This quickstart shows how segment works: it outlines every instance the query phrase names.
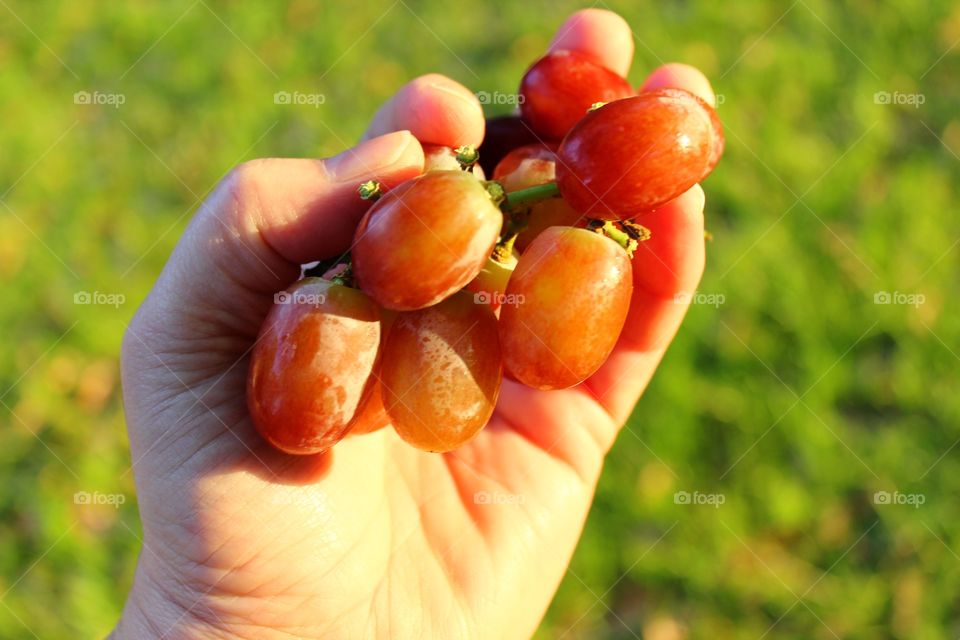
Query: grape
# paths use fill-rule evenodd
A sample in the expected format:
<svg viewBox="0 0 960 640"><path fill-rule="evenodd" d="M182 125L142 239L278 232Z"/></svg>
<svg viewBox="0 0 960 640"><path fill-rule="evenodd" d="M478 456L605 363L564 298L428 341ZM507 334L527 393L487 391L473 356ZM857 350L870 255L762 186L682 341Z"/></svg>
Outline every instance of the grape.
<svg viewBox="0 0 960 640"><path fill-rule="evenodd" d="M679 89L660 89L608 104L588 114L565 138L558 152L557 182L563 197L575 209L587 217L609 220L630 219L655 208L676 197L707 176L718 161L723 149L722 128L714 110L694 95Z"/></svg>
<svg viewBox="0 0 960 640"><path fill-rule="evenodd" d="M380 339L379 309L363 292L317 278L306 278L294 284L279 298L268 314L253 351L247 382L247 403L255 426L265 439L279 449L292 454L315 454L327 450L344 436L371 391L370 377L378 358Z"/></svg>
<svg viewBox="0 0 960 640"><path fill-rule="evenodd" d="M537 143L519 147L513 150L504 157L493 172L493 178L501 183L507 192L516 191L555 181L556 145L548 143ZM538 201L531 206L525 228L519 234L514 245L521 253L543 229L553 226L582 226L587 220L560 197Z"/></svg>
<svg viewBox="0 0 960 640"><path fill-rule="evenodd" d="M349 435L359 435L373 432L388 426L390 422L382 401L382 385L380 381L381 374L380 363L374 369L370 379L371 389L369 396L359 409L349 431ZM393 323L397 315L397 312L385 309L380 309L380 344L381 354Z"/></svg>
<svg viewBox="0 0 960 640"><path fill-rule="evenodd" d="M349 435L360 435L373 432L388 426L390 422L383 403L382 394L382 386L379 380L379 370L375 369L371 379L371 390L369 396L358 412L349 429Z"/></svg>
<svg viewBox="0 0 960 640"><path fill-rule="evenodd" d="M491 175L495 167L506 154L516 147L536 142L538 138L531 128L519 116L508 115L486 119L486 129L483 142L478 149L480 156L480 163L486 175Z"/></svg>
<svg viewBox="0 0 960 640"><path fill-rule="evenodd" d="M538 60L523 76L519 92L523 99L520 103L521 116L537 134L548 140L560 140L584 115L595 102L608 102L634 95L633 88L624 78L577 52L560 50L552 52Z"/></svg>
<svg viewBox="0 0 960 640"><path fill-rule="evenodd" d="M493 173L493 179L499 182L508 193L551 182L555 180L556 151L558 145L551 143L542 143L538 142L518 147L510 151L497 165Z"/></svg>
<svg viewBox="0 0 960 640"><path fill-rule="evenodd" d="M617 341L629 308L632 291L632 267L626 252L615 242L595 232L567 227L551 227L539 235L522 255L507 287L507 296L516 300L517 304L503 306L500 318L500 338L505 370L513 378L533 388L554 389L570 387L586 379L603 364Z"/></svg>
<svg viewBox="0 0 960 640"><path fill-rule="evenodd" d="M581 227L585 226L587 219L574 209L563 198L550 198L534 204L531 209L529 218L526 226L518 235L514 245L516 249L522 253L527 250L532 241L546 229L555 226L576 226Z"/></svg>
<svg viewBox="0 0 960 640"><path fill-rule="evenodd" d="M455 150L449 147L434 144L424 143L422 145L424 153L424 173L436 170L463 170L457 160L457 154ZM474 165L471 170L474 176L481 180L485 180L485 174L479 163Z"/></svg>
<svg viewBox="0 0 960 640"><path fill-rule="evenodd" d="M465 171L434 171L406 182L386 193L365 215L356 231L352 252L353 272L360 287L383 307L398 310L414 310L435 304L463 287L479 273L497 240L503 220L501 212L493 203L482 183Z"/></svg>
<svg viewBox="0 0 960 640"><path fill-rule="evenodd" d="M420 449L439 452L452 450L470 440L488 421L493 411L499 391L502 373L496 318L486 305L475 304L471 292L460 292L434 306L398 315L385 344L381 372L384 403L395 429L402 439Z"/></svg>

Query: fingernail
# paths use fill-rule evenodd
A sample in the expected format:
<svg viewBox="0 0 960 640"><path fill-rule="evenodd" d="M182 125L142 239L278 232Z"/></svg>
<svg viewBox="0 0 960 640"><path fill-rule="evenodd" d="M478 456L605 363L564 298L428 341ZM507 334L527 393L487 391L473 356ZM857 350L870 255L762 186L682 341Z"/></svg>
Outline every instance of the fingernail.
<svg viewBox="0 0 960 640"><path fill-rule="evenodd" d="M380 136L364 142L333 157L326 161L325 166L332 179L337 182L357 181L365 178L369 179L378 172L396 163L416 140L408 131L399 131Z"/></svg>

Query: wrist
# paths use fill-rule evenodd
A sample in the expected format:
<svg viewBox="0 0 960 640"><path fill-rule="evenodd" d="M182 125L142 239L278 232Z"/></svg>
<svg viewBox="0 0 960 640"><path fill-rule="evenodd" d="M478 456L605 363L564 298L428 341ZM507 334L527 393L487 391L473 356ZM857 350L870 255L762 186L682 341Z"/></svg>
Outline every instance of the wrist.
<svg viewBox="0 0 960 640"><path fill-rule="evenodd" d="M192 608L193 604L175 595L145 569L142 557L120 619L107 640L138 640L144 638L165 638L189 640L202 638L231 639L237 637L202 620Z"/></svg>

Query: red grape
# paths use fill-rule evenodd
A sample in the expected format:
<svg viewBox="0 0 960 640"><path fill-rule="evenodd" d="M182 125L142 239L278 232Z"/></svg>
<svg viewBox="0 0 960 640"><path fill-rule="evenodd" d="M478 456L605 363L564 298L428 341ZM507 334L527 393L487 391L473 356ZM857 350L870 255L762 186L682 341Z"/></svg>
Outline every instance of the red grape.
<svg viewBox="0 0 960 640"><path fill-rule="evenodd" d="M495 167L506 154L516 147L535 142L539 139L531 128L519 116L507 115L487 119L484 139L478 150L480 154L480 163L486 175L491 175Z"/></svg>
<svg viewBox="0 0 960 640"><path fill-rule="evenodd" d="M515 191L552 182L556 179L556 146L548 143L537 143L522 146L513 150L504 157L494 170L493 178L501 183L507 192ZM531 205L526 225L519 234L514 245L520 252L524 251L531 241L545 229L552 226L579 226L587 220L561 198L557 197L542 200Z"/></svg>
<svg viewBox="0 0 960 640"><path fill-rule="evenodd" d="M500 318L500 337L505 369L515 379L536 389L559 389L578 384L596 371L610 354L619 336L629 308L632 291L632 267L626 252L615 242L595 232L567 227L551 227L539 235L522 255L507 288L507 296L513 296L519 304L503 306Z"/></svg>
<svg viewBox="0 0 960 640"><path fill-rule="evenodd" d="M361 289L384 307L397 310L414 310L435 304L463 287L479 273L497 240L503 220L502 213L494 204L481 182L465 171L434 171L406 182L388 192L366 213L356 231L352 252L353 272Z"/></svg>
<svg viewBox="0 0 960 640"><path fill-rule="evenodd" d="M434 306L398 315L385 344L381 372L384 403L395 429L402 439L420 449L439 452L452 450L470 440L489 420L498 397L502 373L496 318L486 305L475 304L471 293L460 292Z"/></svg>
<svg viewBox="0 0 960 640"><path fill-rule="evenodd" d="M542 143L538 142L517 147L504 156L494 169L493 179L499 181L507 192L516 191L551 182L555 180L556 151L558 145L551 143Z"/></svg>
<svg viewBox="0 0 960 640"><path fill-rule="evenodd" d="M633 88L624 78L577 52L560 50L549 53L531 66L522 79L519 92L522 97L520 104L521 115L537 134L549 140L559 140L583 117L594 103L612 101L634 95Z"/></svg>
<svg viewBox="0 0 960 640"><path fill-rule="evenodd" d="M325 451L343 437L371 391L370 377L378 358L380 339L379 309L363 292L317 278L306 278L296 283L280 296L266 318L253 351L247 382L247 401L251 417L258 431L278 449L295 454L313 454Z"/></svg>
<svg viewBox="0 0 960 640"><path fill-rule="evenodd" d="M376 368L371 378L371 391L366 401L360 408L349 430L349 435L360 435L373 432L388 426L390 421L383 404L382 393L382 386L379 380L379 372Z"/></svg>
<svg viewBox="0 0 960 640"><path fill-rule="evenodd" d="M349 435L359 435L373 432L388 426L390 421L383 404L380 362L374 369L370 379L371 389L369 396L359 409L349 431ZM380 309L380 344L381 354L393 323L397 315L397 312L385 309Z"/></svg>
<svg viewBox="0 0 960 640"><path fill-rule="evenodd" d="M653 209L678 196L708 175L718 160L723 148L722 128L714 110L699 98L681 89L660 89L608 104L588 114L565 138L558 152L557 181L562 195L577 211L588 217L608 220L629 219Z"/></svg>

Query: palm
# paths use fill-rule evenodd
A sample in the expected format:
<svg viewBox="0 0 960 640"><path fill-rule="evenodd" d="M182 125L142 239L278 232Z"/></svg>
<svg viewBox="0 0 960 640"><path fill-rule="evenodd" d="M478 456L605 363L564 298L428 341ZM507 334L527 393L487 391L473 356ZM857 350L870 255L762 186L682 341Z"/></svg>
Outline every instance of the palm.
<svg viewBox="0 0 960 640"><path fill-rule="evenodd" d="M290 458L262 445L249 424L244 401L244 361L181 392L165 414L187 414L181 422L201 445L184 459L184 452L157 442L140 462L152 472L140 488L143 511L158 514L155 521L145 520L145 547L165 566L178 567L189 590L180 596L184 616L230 624L233 620L304 637L357 637L399 629L413 637L470 637L474 620L488 621L483 633L495 637L532 632L554 591L578 537L602 455L600 445L586 440L591 432L613 432L605 413L577 391L552 394L548 411L597 424L549 421L538 406L546 396L508 382L496 416L476 440L452 453L441 455L419 452L400 441L390 429L345 440L328 456ZM215 390L204 396L193 390L215 384Z"/></svg>

